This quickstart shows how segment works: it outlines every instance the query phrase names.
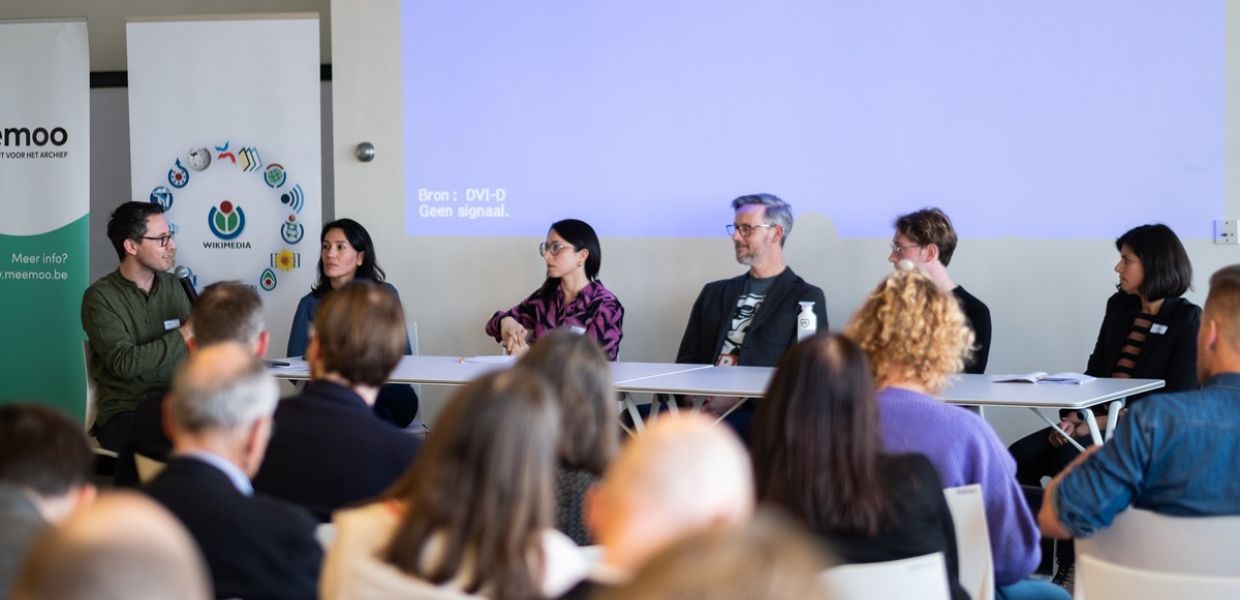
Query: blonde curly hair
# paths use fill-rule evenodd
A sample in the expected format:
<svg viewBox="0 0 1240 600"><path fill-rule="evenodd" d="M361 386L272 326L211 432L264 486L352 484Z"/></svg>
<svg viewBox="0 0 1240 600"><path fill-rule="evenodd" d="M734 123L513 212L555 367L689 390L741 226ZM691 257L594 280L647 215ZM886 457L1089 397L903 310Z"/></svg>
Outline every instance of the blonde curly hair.
<svg viewBox="0 0 1240 600"><path fill-rule="evenodd" d="M853 316L845 329L845 334L867 352L876 384L881 387L902 382L916 382L935 394L945 388L951 375L960 372L972 351L974 336L954 296L938 289L930 279L916 272L896 272L884 278Z"/></svg>

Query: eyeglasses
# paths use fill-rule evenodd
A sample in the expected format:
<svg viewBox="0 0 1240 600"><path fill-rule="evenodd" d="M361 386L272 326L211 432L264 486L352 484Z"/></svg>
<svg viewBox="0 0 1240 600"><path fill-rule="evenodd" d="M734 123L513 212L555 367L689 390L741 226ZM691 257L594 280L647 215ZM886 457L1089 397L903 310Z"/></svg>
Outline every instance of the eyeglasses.
<svg viewBox="0 0 1240 600"><path fill-rule="evenodd" d="M553 257L559 256L560 252L566 249L575 249L571 244L562 243L558 241L554 241L549 244L545 242L539 243L538 251L540 256L545 257L548 253Z"/></svg>
<svg viewBox="0 0 1240 600"><path fill-rule="evenodd" d="M736 232L740 233L741 237L747 237L752 233L754 229L761 228L771 228L777 226L774 224L760 224L756 225L744 224L729 224L724 226L729 237L733 236Z"/></svg>
<svg viewBox="0 0 1240 600"><path fill-rule="evenodd" d="M897 243L892 243L891 248L892 254L900 255L906 250L912 248L920 248L921 246L917 244L912 244L905 246L900 245Z"/></svg>
<svg viewBox="0 0 1240 600"><path fill-rule="evenodd" d="M173 239L174 235L171 232L157 237L144 236L143 235L141 239L145 240L158 241L161 248L162 247L167 247L169 241Z"/></svg>

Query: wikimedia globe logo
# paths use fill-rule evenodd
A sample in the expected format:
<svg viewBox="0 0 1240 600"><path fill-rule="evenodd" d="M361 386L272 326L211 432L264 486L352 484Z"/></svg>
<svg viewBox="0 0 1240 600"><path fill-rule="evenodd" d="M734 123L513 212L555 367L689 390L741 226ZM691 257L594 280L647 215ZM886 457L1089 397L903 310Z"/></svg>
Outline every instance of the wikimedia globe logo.
<svg viewBox="0 0 1240 600"><path fill-rule="evenodd" d="M232 240L238 237L244 230L246 220L244 212L239 205L234 205L230 200L224 200L217 206L211 208L208 215L208 224L211 231L216 237L222 240Z"/></svg>

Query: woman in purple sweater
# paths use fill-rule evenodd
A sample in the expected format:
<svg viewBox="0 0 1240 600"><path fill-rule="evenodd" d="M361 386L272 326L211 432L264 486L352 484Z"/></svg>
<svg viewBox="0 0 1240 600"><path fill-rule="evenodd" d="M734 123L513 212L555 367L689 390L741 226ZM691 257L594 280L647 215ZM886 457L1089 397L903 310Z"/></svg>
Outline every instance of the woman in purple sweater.
<svg viewBox="0 0 1240 600"><path fill-rule="evenodd" d="M497 311L486 324L486 333L502 344L507 354L519 356L528 351L530 344L552 330L567 327L595 338L611 362L617 359L622 332L623 308L617 297L604 287L598 276L601 265L601 248L597 235L591 226L581 220L567 219L552 224L545 241L539 245L539 254L545 259L547 276L542 286L518 305L506 311Z"/></svg>
<svg viewBox="0 0 1240 600"><path fill-rule="evenodd" d="M1048 582L1025 579L1038 566L1040 534L1015 477L1015 462L989 425L974 413L939 401L935 397L962 368L975 340L956 301L923 275L911 272L899 272L888 275L868 297L847 326L845 333L867 352L877 387L879 416L884 445L889 452L918 452L929 458L945 487L981 484L994 565L997 599L1069 599L1068 592Z"/></svg>

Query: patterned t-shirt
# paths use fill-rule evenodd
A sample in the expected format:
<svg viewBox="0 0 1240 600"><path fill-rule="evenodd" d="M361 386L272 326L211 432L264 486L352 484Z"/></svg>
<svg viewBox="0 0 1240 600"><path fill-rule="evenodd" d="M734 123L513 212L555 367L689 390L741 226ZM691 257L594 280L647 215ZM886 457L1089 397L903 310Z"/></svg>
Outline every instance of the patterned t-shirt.
<svg viewBox="0 0 1240 600"><path fill-rule="evenodd" d="M739 364L739 354L752 319L759 309L762 302L778 276L766 278L757 278L749 276L741 293L738 298L736 307L730 318L730 325L721 348L720 354L716 361L718 366L731 366Z"/></svg>

